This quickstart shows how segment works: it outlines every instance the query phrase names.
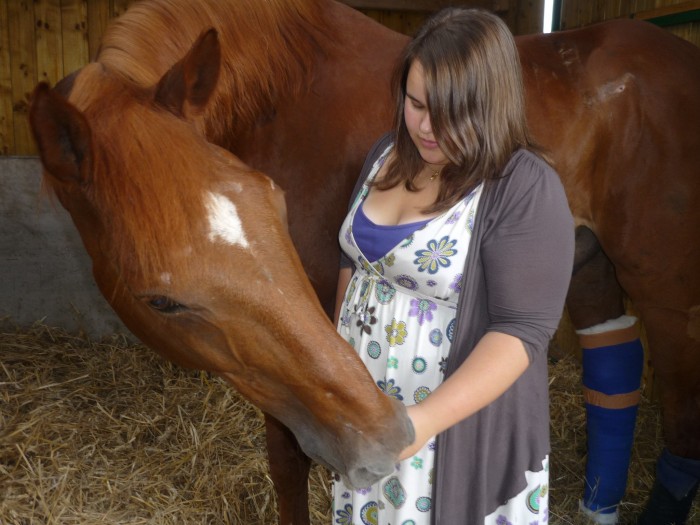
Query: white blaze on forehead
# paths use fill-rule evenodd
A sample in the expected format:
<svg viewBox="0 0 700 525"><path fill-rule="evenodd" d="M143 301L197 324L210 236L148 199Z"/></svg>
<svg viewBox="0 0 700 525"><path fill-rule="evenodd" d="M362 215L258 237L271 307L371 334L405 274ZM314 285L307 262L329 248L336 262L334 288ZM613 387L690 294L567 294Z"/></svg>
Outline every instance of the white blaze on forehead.
<svg viewBox="0 0 700 525"><path fill-rule="evenodd" d="M207 193L205 203L208 213L208 217L210 229L208 237L213 242L221 240L229 244L236 245L246 248L249 246L243 230L242 224L234 203L222 194Z"/></svg>

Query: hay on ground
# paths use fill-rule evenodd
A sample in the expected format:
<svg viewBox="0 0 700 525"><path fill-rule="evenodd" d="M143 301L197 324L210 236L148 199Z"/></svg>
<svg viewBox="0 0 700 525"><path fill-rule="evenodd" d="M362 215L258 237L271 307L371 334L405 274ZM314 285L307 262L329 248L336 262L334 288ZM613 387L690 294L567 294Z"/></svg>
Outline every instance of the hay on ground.
<svg viewBox="0 0 700 525"><path fill-rule="evenodd" d="M70 525L111 524L129 525L204 524L276 524L276 502L265 454L264 425L261 413L220 380L201 372L184 370L157 357L152 351L116 336L100 343L37 324L29 331L6 330L0 334L0 523L9 525L52 524ZM585 459L585 419L580 392L580 368L575 358L565 358L551 365L552 436L550 524L584 524L577 511ZM655 459L662 444L658 407L645 400L641 406L629 486L621 511L624 523L634 523L652 483ZM309 484L312 524L331 524L329 474L324 468L314 466Z"/></svg>

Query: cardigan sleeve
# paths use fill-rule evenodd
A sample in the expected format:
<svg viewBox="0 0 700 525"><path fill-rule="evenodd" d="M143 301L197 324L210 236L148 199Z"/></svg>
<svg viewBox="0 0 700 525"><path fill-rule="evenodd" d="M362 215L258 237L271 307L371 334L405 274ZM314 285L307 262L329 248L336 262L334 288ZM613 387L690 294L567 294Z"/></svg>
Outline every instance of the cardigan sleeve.
<svg viewBox="0 0 700 525"><path fill-rule="evenodd" d="M352 206L362 186L369 175L374 164L377 159L393 141L393 133L386 133L373 145L365 160L358 179L353 190L349 203L348 209ZM352 262L341 250L340 268L348 268L353 266Z"/></svg>
<svg viewBox="0 0 700 525"><path fill-rule="evenodd" d="M505 172L507 191L500 192L496 204L498 212L488 226L481 245L483 269L486 283L488 320L487 331L495 331L515 336L522 340L531 363L537 353L546 352L561 317L573 267L574 241L574 224L564 191L558 176L546 163L530 152L521 151L514 156Z"/></svg>

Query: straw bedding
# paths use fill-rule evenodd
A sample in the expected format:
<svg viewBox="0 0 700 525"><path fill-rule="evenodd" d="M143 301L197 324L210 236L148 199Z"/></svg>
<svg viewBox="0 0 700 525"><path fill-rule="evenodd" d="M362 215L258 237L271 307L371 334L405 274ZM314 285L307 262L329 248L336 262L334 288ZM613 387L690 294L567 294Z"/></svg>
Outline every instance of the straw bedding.
<svg viewBox="0 0 700 525"><path fill-rule="evenodd" d="M29 330L4 329L0 335L0 524L17 525L44 524L155 524L276 524L276 505L264 449L264 424L260 413L223 382L202 372L183 370L165 361L141 345L135 345L118 336L97 342L38 324ZM576 359L567 356L550 366L552 401L551 524L584 524L577 512L585 460L585 419L580 393L580 368ZM657 406L645 399L641 407L628 491L621 512L625 523L633 523L651 486L655 459L661 447L661 432ZM313 524L330 524L330 491L326 469L314 466L309 484ZM690 523L700 523L697 506Z"/></svg>

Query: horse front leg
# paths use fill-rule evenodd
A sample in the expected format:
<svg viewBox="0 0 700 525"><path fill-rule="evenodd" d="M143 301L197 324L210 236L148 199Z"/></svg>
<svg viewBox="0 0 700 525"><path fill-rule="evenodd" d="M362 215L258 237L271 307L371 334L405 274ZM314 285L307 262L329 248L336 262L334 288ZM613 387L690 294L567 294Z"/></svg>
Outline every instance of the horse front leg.
<svg viewBox="0 0 700 525"><path fill-rule="evenodd" d="M638 525L680 525L686 523L700 483L700 317L699 312L685 311L680 308L657 308L649 306L640 311L646 329L655 376L655 381L659 384L660 398L662 406L664 434L666 445L657 462L654 485Z"/></svg>
<svg viewBox="0 0 700 525"><path fill-rule="evenodd" d="M300 448L295 437L291 431L271 416L265 414L266 434L266 442L270 472L278 499L279 519L280 525L309 525L308 490L308 479L311 461Z"/></svg>
<svg viewBox="0 0 700 525"><path fill-rule="evenodd" d="M618 515L617 508L625 492L640 393L640 384L644 357L636 318L625 315L624 294L615 276L614 267L602 250L593 232L583 226L576 230L576 254L572 279L567 300L567 308L582 347L583 381L587 420L587 458L585 478L584 497L580 509L597 524L617 524Z"/></svg>

